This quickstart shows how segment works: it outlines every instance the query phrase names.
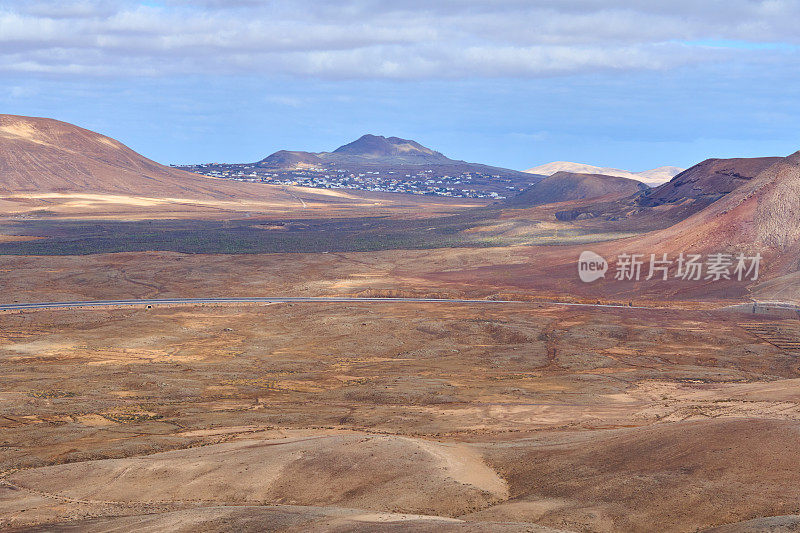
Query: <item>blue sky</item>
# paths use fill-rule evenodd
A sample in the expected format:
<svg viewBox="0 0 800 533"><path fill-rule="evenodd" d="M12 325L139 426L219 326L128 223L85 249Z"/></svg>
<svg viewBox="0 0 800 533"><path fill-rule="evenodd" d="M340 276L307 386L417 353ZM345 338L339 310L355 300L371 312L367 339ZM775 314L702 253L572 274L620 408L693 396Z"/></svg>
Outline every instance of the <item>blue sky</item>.
<svg viewBox="0 0 800 533"><path fill-rule="evenodd" d="M454 158L522 169L559 159L637 170L664 165L688 166L704 158L787 154L800 149L800 64L798 60L800 1L719 1L565 0L557 3L533 0L427 0L408 0L392 7L374 0L232 0L123 2L110 0L0 2L0 107L6 113L53 117L100 131L163 163L255 161L278 149L331 150L367 132L415 139Z"/></svg>

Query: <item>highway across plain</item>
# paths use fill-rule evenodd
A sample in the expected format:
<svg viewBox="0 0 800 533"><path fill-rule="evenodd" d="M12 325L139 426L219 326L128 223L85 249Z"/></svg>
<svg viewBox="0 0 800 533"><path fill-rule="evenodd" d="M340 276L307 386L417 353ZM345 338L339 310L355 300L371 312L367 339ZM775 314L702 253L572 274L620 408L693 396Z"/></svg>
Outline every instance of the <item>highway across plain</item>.
<svg viewBox="0 0 800 533"><path fill-rule="evenodd" d="M669 309L664 307L657 307L635 306L616 304L599 304L564 302L505 300L479 299L396 298L324 297L229 297L227 298L177 298L98 300L54 302L40 302L0 304L0 311L17 311L51 309L73 309L99 307L131 307L164 305L223 304L251 303L258 304L281 303L426 303L451 304L474 304L478 305L493 304L531 304L588 307L638 309Z"/></svg>

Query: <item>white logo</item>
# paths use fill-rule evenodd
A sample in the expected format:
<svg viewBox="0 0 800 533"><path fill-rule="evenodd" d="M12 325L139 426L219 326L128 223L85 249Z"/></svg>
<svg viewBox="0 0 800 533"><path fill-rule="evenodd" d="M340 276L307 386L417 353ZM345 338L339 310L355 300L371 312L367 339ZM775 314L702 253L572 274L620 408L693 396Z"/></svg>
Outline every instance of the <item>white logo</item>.
<svg viewBox="0 0 800 533"><path fill-rule="evenodd" d="M580 279L584 282L589 283L604 277L608 269L608 262L601 256L591 251L585 251L580 254L578 265L578 271Z"/></svg>

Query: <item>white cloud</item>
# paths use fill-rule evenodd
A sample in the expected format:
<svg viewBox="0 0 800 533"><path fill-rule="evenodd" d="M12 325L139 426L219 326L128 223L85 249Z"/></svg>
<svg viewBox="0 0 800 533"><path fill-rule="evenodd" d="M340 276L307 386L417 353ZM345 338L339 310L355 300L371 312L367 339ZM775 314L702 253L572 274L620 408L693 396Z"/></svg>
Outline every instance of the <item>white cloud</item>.
<svg viewBox="0 0 800 533"><path fill-rule="evenodd" d="M541 0L411 0L391 4L376 0L271 0L125 2L110 0L0 2L0 71L58 75L165 76L185 74L284 74L298 76L373 78L533 77L608 70L657 70L706 61L734 60L743 56L781 54L781 50L756 45L765 42L798 43L800 38L793 25L800 15L799 3L786 0L727 0L654 2L647 0L565 0L557 3ZM738 42L739 46L715 47L696 44L711 41Z"/></svg>

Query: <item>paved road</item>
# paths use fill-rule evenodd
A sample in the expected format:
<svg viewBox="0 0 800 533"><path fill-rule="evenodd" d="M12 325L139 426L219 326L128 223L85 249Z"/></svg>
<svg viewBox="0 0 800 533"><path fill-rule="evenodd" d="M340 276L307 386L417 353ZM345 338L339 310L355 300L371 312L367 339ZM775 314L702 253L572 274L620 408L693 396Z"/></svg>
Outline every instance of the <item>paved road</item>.
<svg viewBox="0 0 800 533"><path fill-rule="evenodd" d="M74 301L0 304L0 311L48 309L72 309L92 307L131 307L165 305L246 303L362 303L374 302L387 303L426 303L449 304L534 304L581 307L640 309L666 309L662 307L653 307L607 304L589 304L564 302L473 299L394 298L323 297L231 297L229 298L172 298L150 299Z"/></svg>
<svg viewBox="0 0 800 533"><path fill-rule="evenodd" d="M354 303L369 302L412 302L416 303L441 302L468 303L513 303L508 301L502 302L494 300L448 300L417 298L367 298L345 297L230 297L228 298L171 298L124 300L100 300L56 302L24 303L2 304L0 310L14 310L60 308L71 308L121 306L136 306L190 304L250 303L282 303L305 302Z"/></svg>

